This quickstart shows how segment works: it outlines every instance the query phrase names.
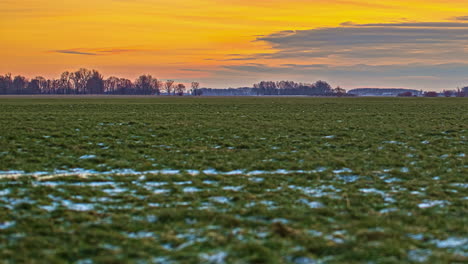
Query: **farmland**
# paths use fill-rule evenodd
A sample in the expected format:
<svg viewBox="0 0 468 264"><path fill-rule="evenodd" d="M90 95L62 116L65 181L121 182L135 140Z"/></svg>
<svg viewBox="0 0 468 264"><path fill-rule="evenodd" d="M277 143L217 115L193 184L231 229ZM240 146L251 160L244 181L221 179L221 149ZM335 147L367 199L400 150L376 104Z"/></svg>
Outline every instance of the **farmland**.
<svg viewBox="0 0 468 264"><path fill-rule="evenodd" d="M468 261L468 163L468 100L464 98L293 98L256 97L236 98L88 98L80 97L30 98L0 98L0 259L7 262L88 263L134 262L139 263L363 263L443 263Z"/></svg>

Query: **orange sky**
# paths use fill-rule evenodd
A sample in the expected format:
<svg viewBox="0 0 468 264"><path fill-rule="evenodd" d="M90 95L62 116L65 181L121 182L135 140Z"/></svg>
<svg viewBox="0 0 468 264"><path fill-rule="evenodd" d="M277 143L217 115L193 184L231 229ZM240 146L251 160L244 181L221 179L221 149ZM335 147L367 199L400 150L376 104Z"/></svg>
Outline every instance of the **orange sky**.
<svg viewBox="0 0 468 264"><path fill-rule="evenodd" d="M59 0L1 0L0 8L0 73L10 72L31 77L38 75L57 77L63 70L72 70L82 67L99 69L105 76L116 75L133 79L139 74L148 73L162 79L175 79L181 81L200 80L203 86L220 87L247 85L262 79L293 79L299 81L314 81L318 78L326 79L334 84L351 87L368 86L405 86L417 88L421 86L438 89L447 81L437 76L438 71L425 69L444 63L463 63L466 49L464 42L453 42L453 35L437 33L438 43L425 43L424 49L413 49L419 40L412 43L405 42L404 47L411 47L413 56L398 56L402 43L379 43L377 47L365 47L360 44L340 44L340 53L328 53L323 56L305 57L300 55L304 50L319 52L324 50L339 34L355 24L428 23L450 22L464 24L466 19L456 17L468 16L468 0L456 1L415 1L411 0L401 1L317 0L254 0ZM298 45L298 41L285 38L285 44L257 39L286 30L304 30L304 37ZM381 78L364 78L345 69L356 69L355 65L378 66ZM387 74L387 68L395 65L410 65L412 74L397 73ZM315 30L321 28L338 30L325 31L327 44L317 45ZM300 71L285 65L312 65L325 65L320 71L308 70ZM437 55L448 42L455 53L442 58ZM468 80L460 72L460 78L449 85L461 85ZM360 55L363 49L373 50L375 56ZM468 30L463 26L458 32L465 34ZM378 30L371 37L379 39ZM347 27L339 24L352 21ZM263 56L278 53L284 56ZM395 56L387 56L394 49ZM427 52L427 56L417 55Z"/></svg>

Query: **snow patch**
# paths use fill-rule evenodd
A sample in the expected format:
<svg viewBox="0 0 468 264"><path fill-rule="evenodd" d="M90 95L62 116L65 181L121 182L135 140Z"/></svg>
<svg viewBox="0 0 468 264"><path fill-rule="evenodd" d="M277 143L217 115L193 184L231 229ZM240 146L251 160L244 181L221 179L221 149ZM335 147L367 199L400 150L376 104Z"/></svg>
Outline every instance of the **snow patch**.
<svg viewBox="0 0 468 264"><path fill-rule="evenodd" d="M81 159L94 159L98 157L95 155L84 155L78 158Z"/></svg>
<svg viewBox="0 0 468 264"><path fill-rule="evenodd" d="M219 252L217 253L211 254L207 254L205 253L200 255L200 260L201 258L202 262L212 264L224 264L226 259L228 255L226 252Z"/></svg>
<svg viewBox="0 0 468 264"><path fill-rule="evenodd" d="M236 192L241 190L243 187L244 186L226 186L222 188L223 190L236 191Z"/></svg>
<svg viewBox="0 0 468 264"><path fill-rule="evenodd" d="M450 204L450 202L443 200L437 200L429 201L431 200L426 200L422 203L418 204L418 207L422 209L430 208L433 207L438 206L442 207L446 205Z"/></svg>
<svg viewBox="0 0 468 264"><path fill-rule="evenodd" d="M203 190L196 187L185 187L184 189L183 187L183 192L186 193L190 193L199 192L203 191Z"/></svg>
<svg viewBox="0 0 468 264"><path fill-rule="evenodd" d="M468 238L450 237L444 240L433 240L432 243L433 243L439 248L458 248L460 247L464 249L468 249Z"/></svg>
<svg viewBox="0 0 468 264"><path fill-rule="evenodd" d="M218 203L225 204L230 202L230 199L226 197L222 196L218 196L214 197L210 197L210 201L211 200Z"/></svg>
<svg viewBox="0 0 468 264"><path fill-rule="evenodd" d="M299 199L298 201L301 203L305 204L311 208L313 209L322 208L325 206L320 202L312 201L310 201L306 199Z"/></svg>
<svg viewBox="0 0 468 264"><path fill-rule="evenodd" d="M409 260L415 262L426 263L431 255L432 255L432 251L427 249L423 250L424 249L418 249L414 250L410 250L407 255Z"/></svg>
<svg viewBox="0 0 468 264"><path fill-rule="evenodd" d="M0 223L0 229L7 229L12 227L17 223L14 221L8 221L6 222Z"/></svg>

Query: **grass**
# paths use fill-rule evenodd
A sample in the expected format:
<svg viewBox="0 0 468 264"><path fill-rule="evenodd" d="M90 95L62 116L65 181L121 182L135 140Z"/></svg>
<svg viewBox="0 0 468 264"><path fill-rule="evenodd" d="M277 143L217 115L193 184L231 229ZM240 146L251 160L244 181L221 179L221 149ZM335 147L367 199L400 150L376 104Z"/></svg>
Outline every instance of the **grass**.
<svg viewBox="0 0 468 264"><path fill-rule="evenodd" d="M135 262L140 263L199 262L218 263L443 263L468 261L467 174L468 101L463 98L258 98L0 98L0 257L4 262L91 263Z"/></svg>

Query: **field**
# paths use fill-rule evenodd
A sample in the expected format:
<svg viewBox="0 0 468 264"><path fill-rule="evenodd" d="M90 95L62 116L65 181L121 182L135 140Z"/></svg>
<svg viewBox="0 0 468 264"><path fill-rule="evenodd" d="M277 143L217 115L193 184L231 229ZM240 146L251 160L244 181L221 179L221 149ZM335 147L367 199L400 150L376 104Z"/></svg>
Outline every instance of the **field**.
<svg viewBox="0 0 468 264"><path fill-rule="evenodd" d="M322 263L466 263L468 259L468 163L468 100L463 98L211 98L0 98L0 263L120 263Z"/></svg>

